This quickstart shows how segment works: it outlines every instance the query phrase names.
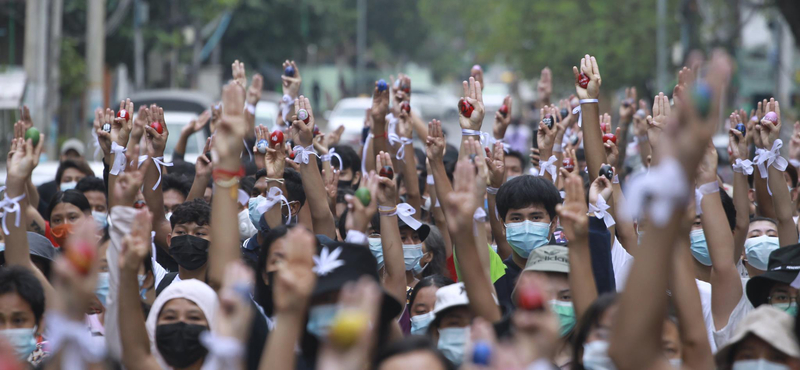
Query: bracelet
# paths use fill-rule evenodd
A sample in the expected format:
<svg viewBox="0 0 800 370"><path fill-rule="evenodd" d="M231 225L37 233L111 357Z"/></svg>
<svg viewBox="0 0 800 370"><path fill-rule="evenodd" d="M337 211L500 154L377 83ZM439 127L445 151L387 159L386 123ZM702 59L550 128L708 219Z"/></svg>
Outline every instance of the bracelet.
<svg viewBox="0 0 800 370"><path fill-rule="evenodd" d="M385 130L383 134L377 134L373 133L372 136L374 138L382 138L386 139L387 138L387 134Z"/></svg>
<svg viewBox="0 0 800 370"><path fill-rule="evenodd" d="M491 187L492 186L487 186L486 190L488 194L496 195L499 190L499 188Z"/></svg>
<svg viewBox="0 0 800 370"><path fill-rule="evenodd" d="M428 174L426 178L426 184L429 185L434 185L434 176L432 174Z"/></svg>
<svg viewBox="0 0 800 370"><path fill-rule="evenodd" d="M245 111L250 113L251 115L255 115L255 112L256 106L252 104L248 103L246 103L244 109Z"/></svg>
<svg viewBox="0 0 800 370"><path fill-rule="evenodd" d="M704 196L712 193L719 192L719 185L718 181L715 181L698 186L695 190L696 211L696 215L702 214L701 203Z"/></svg>
<svg viewBox="0 0 800 370"><path fill-rule="evenodd" d="M382 206L378 206L378 210L381 216L392 216L396 215L397 206L392 207Z"/></svg>
<svg viewBox="0 0 800 370"><path fill-rule="evenodd" d="M597 99L582 99L578 102L581 104L598 103L599 103L599 100Z"/></svg>
<svg viewBox="0 0 800 370"><path fill-rule="evenodd" d="M230 178L242 178L246 175L244 167L240 166L239 170L235 172L226 170L221 168L215 168L212 173L212 177L216 180L221 177Z"/></svg>
<svg viewBox="0 0 800 370"><path fill-rule="evenodd" d="M563 152L562 145L559 143L557 143L553 145L552 152L557 153L561 153Z"/></svg>
<svg viewBox="0 0 800 370"><path fill-rule="evenodd" d="M481 131L477 130L465 129L463 129L461 130L462 136L479 136L481 135Z"/></svg>
<svg viewBox="0 0 800 370"><path fill-rule="evenodd" d="M265 177L266 182L277 182L283 185L285 180L282 178L273 178Z"/></svg>
<svg viewBox="0 0 800 370"><path fill-rule="evenodd" d="M232 177L227 180L223 180L218 178L214 180L214 183L219 186L222 187L228 188L239 184L239 177Z"/></svg>
<svg viewBox="0 0 800 370"><path fill-rule="evenodd" d="M612 184L619 184L619 179L618 174L614 174L613 178L612 179Z"/></svg>

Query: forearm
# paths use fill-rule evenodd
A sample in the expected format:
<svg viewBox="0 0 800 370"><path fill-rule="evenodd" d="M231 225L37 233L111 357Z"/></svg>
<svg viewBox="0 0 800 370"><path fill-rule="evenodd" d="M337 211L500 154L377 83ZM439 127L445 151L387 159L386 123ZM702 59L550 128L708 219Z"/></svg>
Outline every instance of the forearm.
<svg viewBox="0 0 800 370"><path fill-rule="evenodd" d="M29 204L25 209L25 213L26 217L30 221L27 226L27 230L45 236L46 224L43 218L38 212L35 207Z"/></svg>
<svg viewBox="0 0 800 370"><path fill-rule="evenodd" d="M735 259L733 255L733 237L727 222L718 222L726 219L719 194L713 193L704 196L701 203L703 213L701 217L712 266L710 280L712 291L711 305L712 309L712 314L716 328L722 328L727 324L730 314L735 307L742 295L742 287L738 271L735 266Z"/></svg>
<svg viewBox="0 0 800 370"><path fill-rule="evenodd" d="M435 224L439 229L442 234L444 241L446 254L445 255L445 259L450 258L453 252L452 247L452 241L447 224L446 218L441 206L437 207L432 203L431 207L433 219ZM432 202L434 202L432 198Z"/></svg>
<svg viewBox="0 0 800 370"><path fill-rule="evenodd" d="M5 236L5 240L6 249L4 254L7 266L21 266L27 269L36 269L31 260L27 234L27 229L28 221L25 212L29 206L24 192L26 187L24 179L16 178L8 176L6 185L5 196L6 199L11 199L23 196L18 202L19 206L14 212L8 212L3 221L9 232ZM19 223L15 222L17 217L19 217ZM8 205L7 212L12 206Z"/></svg>
<svg viewBox="0 0 800 370"><path fill-rule="evenodd" d="M768 170L769 172L769 187L773 194L772 201L778 224L778 234L781 247L796 244L798 240L798 235L796 226L793 219L791 196L785 182L784 172L779 170L771 165Z"/></svg>
<svg viewBox="0 0 800 370"><path fill-rule="evenodd" d="M612 184L613 194L613 202L616 215L615 222L616 220L616 235L620 243L629 254L632 254L638 245L638 235L635 229L632 218L627 211L625 199L623 192L619 184Z"/></svg>
<svg viewBox="0 0 800 370"><path fill-rule="evenodd" d="M171 231L171 226L165 215L162 187L163 183L159 182L158 186L154 190L153 187L158 180L160 173L156 165L151 164L147 167L143 184L143 193L148 210L152 213L152 225L153 229L156 233L155 244L169 253L169 247L167 241L167 236ZM113 178L115 184L117 176L110 175L109 180L110 184ZM114 205L129 206L133 204L116 204ZM153 160L149 158L146 160Z"/></svg>
<svg viewBox="0 0 800 370"><path fill-rule="evenodd" d="M361 175L365 176L371 171L376 170L376 165L375 160L377 152L374 150L375 146L374 145L375 141L374 137L368 138L365 143L367 147L366 152L366 158L360 158L364 164L364 169L368 172ZM363 147L362 150L357 153L362 156L363 151Z"/></svg>
<svg viewBox="0 0 800 370"><path fill-rule="evenodd" d="M489 218L493 239L497 245L497 254L503 259L508 258L512 252L511 248L506 239L505 232L505 226L501 220L499 219L497 214L494 210L496 209L496 194L487 194L488 205L489 209L487 213Z"/></svg>
<svg viewBox="0 0 800 370"><path fill-rule="evenodd" d="M587 104L581 104L581 108L583 139L586 159L590 181L593 181L599 174L599 170L603 162L607 164L607 159L602 140L602 134L599 123L599 107L597 103L589 103Z"/></svg>
<svg viewBox="0 0 800 370"><path fill-rule="evenodd" d="M427 126L422 119L415 111L410 112L411 123L412 121L414 131L417 132L418 138L427 138L428 134Z"/></svg>
<svg viewBox="0 0 800 370"><path fill-rule="evenodd" d="M295 348L302 332L305 312L279 312L276 317L276 325L274 329L270 334L265 345L258 369L261 370L295 370L296 363Z"/></svg>
<svg viewBox="0 0 800 370"><path fill-rule="evenodd" d="M711 349L708 339L708 335L702 314L702 307L696 283L693 278L694 274L692 263L692 258L689 252L688 238L679 239L679 244L675 249L673 257L674 261L671 274L669 276L670 289L672 293L672 299L677 309L679 331L682 344L682 357L684 365L692 369L714 369L714 360L711 353Z"/></svg>
<svg viewBox="0 0 800 370"><path fill-rule="evenodd" d="M373 151L373 155L370 156L374 158L381 151L388 153L388 147L386 129L386 124L385 119L381 119L377 120L374 120L372 128L373 133L373 137L371 142Z"/></svg>
<svg viewBox="0 0 800 370"><path fill-rule="evenodd" d="M240 243L238 233L230 231L238 229L238 220L236 216L238 212L237 194L238 180L230 186L221 186L219 182L215 184L218 191L212 199L212 208L211 241L208 253L208 275L209 285L217 291L222 283L225 267L239 258L239 247Z"/></svg>
<svg viewBox="0 0 800 370"><path fill-rule="evenodd" d="M754 185L756 202L757 206L756 211L757 215L775 220L777 218L771 197L767 189L767 183L766 179L762 178L758 172L754 172Z"/></svg>
<svg viewBox="0 0 800 370"><path fill-rule="evenodd" d="M188 195L186 199L187 202L196 199L204 199L205 190L208 184L211 179L210 176L201 176L196 175L194 179L190 190Z"/></svg>
<svg viewBox="0 0 800 370"><path fill-rule="evenodd" d="M748 184L747 175L742 173L734 172L733 187L733 201L736 214L736 221L734 235L734 250L733 255L734 259L738 259L742 254L749 227L749 223L750 203L748 197Z"/></svg>
<svg viewBox="0 0 800 370"><path fill-rule="evenodd" d="M122 250L123 239L125 235L130 234L136 211L133 207L127 206L117 206L110 211L109 244L106 256L108 262L109 282L109 294L106 300L106 310L104 319L105 337L110 356L118 361L122 356L121 339L119 321L119 310L118 308L120 303L119 290L121 278L120 275L119 256Z"/></svg>
<svg viewBox="0 0 800 370"><path fill-rule="evenodd" d="M403 246L400 235L397 216L390 216L380 215L381 239L386 275L384 282L385 288L393 297L401 302L405 301L406 293L406 285L405 268ZM384 207L394 207L388 204Z"/></svg>
<svg viewBox="0 0 800 370"><path fill-rule="evenodd" d="M173 155L178 155L183 156L185 153L187 144L189 137L194 133L187 130L182 130L179 136L178 142L177 142L173 151Z"/></svg>
<svg viewBox="0 0 800 370"><path fill-rule="evenodd" d="M307 199L306 204L310 209L313 227L315 234L322 234L334 239L336 235L333 216L328 205L327 195L325 189L316 160L312 157L307 164L300 163L300 173L303 179L302 183Z"/></svg>
<svg viewBox="0 0 800 370"><path fill-rule="evenodd" d="M145 319L139 299L138 290L138 280L135 271L128 269L122 269L120 276L120 288L119 295L120 299L119 310L119 317L123 317L126 319L120 321L120 331L126 334L121 336L122 352L122 362L125 367L132 370L148 370L158 368L151 365L154 359L150 351L149 340L145 328Z"/></svg>
<svg viewBox="0 0 800 370"><path fill-rule="evenodd" d="M421 217L421 196L417 172L416 171L416 157L413 146L411 143L405 145L405 156L403 161L405 186L407 203L413 207L415 211L413 217L419 220Z"/></svg>
<svg viewBox="0 0 800 370"><path fill-rule="evenodd" d="M570 269L569 282L576 318L580 319L591 304L598 297L591 261L591 253L589 247L589 239L584 237L570 240L570 246L568 252Z"/></svg>
<svg viewBox="0 0 800 370"><path fill-rule="evenodd" d="M499 321L501 318L501 313L499 307L495 304L495 300L492 296L493 288L490 281L483 272L483 267L478 252L479 249L487 250L485 245L484 240L476 240L476 237L472 230L465 229L454 235L456 252L458 256L458 267L461 272L461 278L465 285L470 307L474 314L492 323Z"/></svg>
<svg viewBox="0 0 800 370"><path fill-rule="evenodd" d="M34 185L30 176L29 176L26 182L26 191L25 189L26 196L27 200L28 198L28 203L32 205L38 205L40 202L40 197L37 189Z"/></svg>
<svg viewBox="0 0 800 370"><path fill-rule="evenodd" d="M617 166L615 167L616 173L621 173L620 169L624 167L625 160L627 153L627 148L629 129L632 119L621 119L619 123L620 130L620 134L618 138L618 155Z"/></svg>

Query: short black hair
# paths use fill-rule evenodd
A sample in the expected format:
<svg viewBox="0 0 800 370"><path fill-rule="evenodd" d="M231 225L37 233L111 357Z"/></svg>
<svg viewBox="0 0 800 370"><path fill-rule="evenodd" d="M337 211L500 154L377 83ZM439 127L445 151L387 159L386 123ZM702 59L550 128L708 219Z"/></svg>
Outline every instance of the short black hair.
<svg viewBox="0 0 800 370"><path fill-rule="evenodd" d="M194 178L196 173L195 164L186 161L174 160L172 166L167 169L169 175L171 175L190 179Z"/></svg>
<svg viewBox="0 0 800 370"><path fill-rule="evenodd" d="M354 174L361 171L361 159L354 149L350 146L346 145L337 145L332 147L335 151L341 158L341 165L343 169L350 169L352 172ZM338 168L340 165L338 157L333 156L331 159L331 166L334 168Z"/></svg>
<svg viewBox="0 0 800 370"><path fill-rule="evenodd" d="M191 188L191 182L188 181L182 176L174 174L167 174L162 176L162 192L173 190L178 192L182 194L184 198L188 197L189 192Z"/></svg>
<svg viewBox="0 0 800 370"><path fill-rule="evenodd" d="M287 192L286 197L288 201L298 201L301 207L305 204L306 196L304 192L303 186L302 179L298 171L288 168L284 169L284 185Z"/></svg>
<svg viewBox="0 0 800 370"><path fill-rule="evenodd" d="M75 206L85 213L91 213L91 206L88 200L82 192L73 189L62 192L58 190L49 203L46 216L46 219L49 220L53 210L58 204L65 203L69 203Z"/></svg>
<svg viewBox="0 0 800 370"><path fill-rule="evenodd" d="M81 172L86 176L95 176L94 172L85 160L76 160L68 159L61 162L60 163L56 173L56 177L55 179L57 184L60 184L63 174L66 169L73 168Z"/></svg>
<svg viewBox="0 0 800 370"><path fill-rule="evenodd" d="M16 293L25 301L29 304L33 313L38 326L43 316L45 308L45 299L43 287L33 272L25 268L18 266L7 266L5 267L0 267L0 295L11 293Z"/></svg>
<svg viewBox="0 0 800 370"><path fill-rule="evenodd" d="M375 359L373 369L378 369L382 363L393 357L419 351L427 352L434 356L441 363L441 367L447 370L455 370L456 366L446 358L428 336L411 335L393 342L384 347Z"/></svg>
<svg viewBox="0 0 800 370"><path fill-rule="evenodd" d="M103 179L93 176L87 176L78 181L75 189L83 193L90 191L96 191L106 193L106 187Z"/></svg>
<svg viewBox="0 0 800 370"><path fill-rule="evenodd" d="M772 223L777 226L777 221L771 218L759 216L753 216L752 218L751 216L749 222L751 223L761 221L766 221Z"/></svg>
<svg viewBox="0 0 800 370"><path fill-rule="evenodd" d="M582 364L583 348L592 329L599 326L605 312L611 307L618 302L618 295L613 292L600 295L587 309L585 313L579 319L573 330L572 342L573 348L572 361L573 369L583 370L585 369Z"/></svg>
<svg viewBox="0 0 800 370"><path fill-rule="evenodd" d="M183 203L177 206L170 218L171 226L173 230L178 224L187 224L194 221L198 226L210 225L211 213L211 207L205 200L198 198Z"/></svg>
<svg viewBox="0 0 800 370"><path fill-rule="evenodd" d="M514 157L518 159L520 161L521 165L521 169L524 171L527 167L528 162L521 152L511 149L509 149L505 154L506 157Z"/></svg>
<svg viewBox="0 0 800 370"><path fill-rule="evenodd" d="M408 303L409 311L412 306L419 291L424 288L432 286L439 288L456 283L452 279L444 275L434 274L420 279L413 289L409 297Z"/></svg>
<svg viewBox="0 0 800 370"><path fill-rule="evenodd" d="M736 210L732 199L722 187L720 187L719 190L723 208L730 228L732 230L734 230L736 222Z"/></svg>
<svg viewBox="0 0 800 370"><path fill-rule="evenodd" d="M556 213L555 206L561 202L561 197L558 190L552 182L542 177L536 177L528 175L523 175L514 178L503 184L499 189L496 198L496 203L499 215L503 221L505 221L507 213L511 207L517 209L537 205L544 207L551 219L555 219Z"/></svg>

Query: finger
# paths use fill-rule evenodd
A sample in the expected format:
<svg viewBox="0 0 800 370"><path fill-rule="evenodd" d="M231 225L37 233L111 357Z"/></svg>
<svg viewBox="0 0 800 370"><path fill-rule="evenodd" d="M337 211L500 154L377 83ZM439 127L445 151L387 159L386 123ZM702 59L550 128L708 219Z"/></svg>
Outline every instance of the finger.
<svg viewBox="0 0 800 370"><path fill-rule="evenodd" d="M475 83L476 99L481 102L483 101L482 98L482 85L480 81L476 81Z"/></svg>
<svg viewBox="0 0 800 370"><path fill-rule="evenodd" d="M462 81L463 95L463 97L468 97L469 95L469 88L468 81L464 80L466 81Z"/></svg>

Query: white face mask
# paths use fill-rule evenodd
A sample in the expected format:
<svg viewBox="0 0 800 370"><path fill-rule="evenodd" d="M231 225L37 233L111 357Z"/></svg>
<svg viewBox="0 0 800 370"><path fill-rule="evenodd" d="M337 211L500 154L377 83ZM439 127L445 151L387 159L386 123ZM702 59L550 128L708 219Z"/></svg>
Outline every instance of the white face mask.
<svg viewBox="0 0 800 370"><path fill-rule="evenodd" d="M584 344L584 350L582 358L583 367L588 370L616 370L616 368L608 355L608 351L609 343L603 340L598 340L590 342Z"/></svg>
<svg viewBox="0 0 800 370"><path fill-rule="evenodd" d="M238 228L241 242L251 237L256 234L257 230L251 221L249 215L249 209L245 209L238 213Z"/></svg>
<svg viewBox="0 0 800 370"><path fill-rule="evenodd" d="M772 237L765 235L763 235L758 237L746 239L744 246L748 264L757 269L762 271L766 271L769 258L769 255L775 250L779 249L780 246L778 237Z"/></svg>
<svg viewBox="0 0 800 370"><path fill-rule="evenodd" d="M67 182L65 183L61 183L59 186L59 187L62 192L76 188L77 182Z"/></svg>
<svg viewBox="0 0 800 370"><path fill-rule="evenodd" d="M732 370L789 370L789 367L781 364L774 363L762 358L757 360L749 360L737 361L732 365Z"/></svg>

